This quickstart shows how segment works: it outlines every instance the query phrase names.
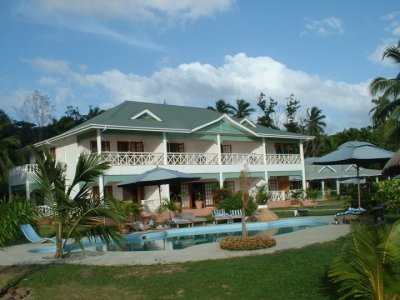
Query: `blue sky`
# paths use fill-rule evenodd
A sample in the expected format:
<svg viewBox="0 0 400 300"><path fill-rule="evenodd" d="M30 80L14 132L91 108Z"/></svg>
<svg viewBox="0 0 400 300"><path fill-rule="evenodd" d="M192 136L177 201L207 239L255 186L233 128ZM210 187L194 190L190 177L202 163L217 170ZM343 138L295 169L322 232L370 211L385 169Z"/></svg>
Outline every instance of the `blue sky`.
<svg viewBox="0 0 400 300"><path fill-rule="evenodd" d="M368 84L375 76L394 77L398 72L397 68L380 59L384 47L395 45L400 38L400 6L397 1L345 0L328 1L318 0L291 1L191 0L113 0L38 0L12 1L0 0L0 34L2 38L0 61L0 108L15 118L19 117L16 111L30 92L37 90L49 96L55 107L54 114L57 118L64 113L67 105L78 106L82 113L86 113L90 104L109 108L125 100L153 102L205 107L222 98L231 103L242 97L256 106L257 98L261 91L278 101L282 110L290 93L302 102L299 117L304 116L307 108L317 105L327 117L328 132L333 133L344 128L365 126L369 124L368 112L371 108L371 97L368 92Z"/></svg>

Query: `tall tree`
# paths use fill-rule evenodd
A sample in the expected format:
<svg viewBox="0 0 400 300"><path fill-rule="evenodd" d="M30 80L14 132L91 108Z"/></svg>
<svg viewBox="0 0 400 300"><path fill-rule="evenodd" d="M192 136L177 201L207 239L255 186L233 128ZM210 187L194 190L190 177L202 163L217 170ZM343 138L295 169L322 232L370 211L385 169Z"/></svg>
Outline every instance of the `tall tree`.
<svg viewBox="0 0 400 300"><path fill-rule="evenodd" d="M234 116L238 118L242 118L249 117L255 110L256 109L252 108L250 103L243 99L237 99L236 102L236 106L233 107L234 111Z"/></svg>
<svg viewBox="0 0 400 300"><path fill-rule="evenodd" d="M23 104L20 108L15 108L20 115L23 121L28 123L32 123L36 125L36 130L33 130L31 134L32 134L34 142L39 142L45 138L45 126L49 124L52 120L52 116L54 107L51 103L50 98L46 95L42 94L38 91L35 90L26 98Z"/></svg>
<svg viewBox="0 0 400 300"><path fill-rule="evenodd" d="M384 97L379 97L370 101L374 104L374 106L369 112L374 127L378 127L379 126L384 125L387 119L386 112L386 107L390 104L390 100Z"/></svg>
<svg viewBox="0 0 400 300"><path fill-rule="evenodd" d="M377 96L378 95L390 101L381 111L380 115L386 117L387 119L385 126L385 132L388 137L399 129L400 125L399 118L400 120L400 72L398 75L394 78L389 79L382 77L375 78L370 84L370 91L373 96ZM382 59L388 59L392 61L396 65L400 64L400 40L396 46L386 48L383 54Z"/></svg>
<svg viewBox="0 0 400 300"><path fill-rule="evenodd" d="M8 170L14 166L13 155L16 149L16 148L20 146L20 140L15 127L8 116L4 111L0 110L0 197L3 198L8 190Z"/></svg>
<svg viewBox="0 0 400 300"><path fill-rule="evenodd" d="M324 120L326 119L326 116L322 114L322 110L315 106L314 107L307 109L307 117L305 120L305 127L307 134L308 134L315 137L311 142L311 152L312 156L317 156L319 145L320 145L321 137L325 130L326 124Z"/></svg>
<svg viewBox="0 0 400 300"><path fill-rule="evenodd" d="M48 149L44 148L43 157L38 153L36 149L30 148L36 160L37 167L34 173L34 179L42 193L44 197L45 202L53 208L51 217L55 225L56 233L56 249L55 258L63 258L68 240L72 238L75 243L69 247L69 252L75 244L83 247L82 242L82 237L87 237L90 241L95 240L102 240L108 244L112 241L118 243L120 238L117 227L107 226L105 220L108 218L119 224L123 221L123 217L112 209L113 206L105 199L102 201L96 201L92 199L90 190L88 183L94 181L110 166L95 154L87 155L81 154L76 165L75 174L68 186L65 174L65 167L55 160Z"/></svg>
<svg viewBox="0 0 400 300"><path fill-rule="evenodd" d="M265 94L261 92L259 97L258 98L258 102L257 104L261 110L263 114L258 118L257 123L261 125L269 128L278 129L278 127L274 121L273 116L275 113L275 109L277 105L277 101L270 97L269 99L270 101L268 107L265 98Z"/></svg>
<svg viewBox="0 0 400 300"><path fill-rule="evenodd" d="M295 99L294 98L294 94L289 94L291 95L287 98L286 111L286 122L283 124L287 131L296 133L300 132L300 126L299 122L296 121L296 114L298 110L301 106L299 101Z"/></svg>
<svg viewBox="0 0 400 300"><path fill-rule="evenodd" d="M234 114L234 110L233 106L227 103L222 99L218 99L220 100L215 101L215 107L210 106L206 107L211 110L217 111L217 112L225 114L232 115Z"/></svg>

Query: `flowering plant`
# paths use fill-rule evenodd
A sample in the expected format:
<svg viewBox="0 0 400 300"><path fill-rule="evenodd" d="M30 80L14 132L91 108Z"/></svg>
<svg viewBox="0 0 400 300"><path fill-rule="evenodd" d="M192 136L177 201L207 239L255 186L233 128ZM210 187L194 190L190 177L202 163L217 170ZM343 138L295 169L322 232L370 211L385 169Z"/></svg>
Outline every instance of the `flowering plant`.
<svg viewBox="0 0 400 300"><path fill-rule="evenodd" d="M250 250L263 249L272 247L276 245L276 240L272 238L268 237L227 237L220 241L220 248L223 249L232 251L243 250Z"/></svg>

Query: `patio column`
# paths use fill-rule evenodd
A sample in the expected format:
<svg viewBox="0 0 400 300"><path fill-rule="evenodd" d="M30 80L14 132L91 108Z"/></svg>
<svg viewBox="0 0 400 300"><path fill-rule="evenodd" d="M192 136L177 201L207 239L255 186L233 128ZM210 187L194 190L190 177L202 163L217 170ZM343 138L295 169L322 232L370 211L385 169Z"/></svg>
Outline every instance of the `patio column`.
<svg viewBox="0 0 400 300"><path fill-rule="evenodd" d="M322 196L325 197L325 182L323 179L321 182Z"/></svg>
<svg viewBox="0 0 400 300"><path fill-rule="evenodd" d="M337 195L340 195L340 184L339 179L336 179L336 187Z"/></svg>
<svg viewBox="0 0 400 300"><path fill-rule="evenodd" d="M101 133L100 129L97 129L96 141L97 143L97 153L100 157L102 153L102 142ZM98 179L99 193L99 197L101 200L104 196L104 179L103 175L100 175Z"/></svg>
<svg viewBox="0 0 400 300"><path fill-rule="evenodd" d="M163 132L163 164L166 165L168 164L167 151L168 151L167 146L167 141L166 132Z"/></svg>
<svg viewBox="0 0 400 300"><path fill-rule="evenodd" d="M25 185L26 199L29 200L30 200L30 186L28 181L26 179L25 181Z"/></svg>
<svg viewBox="0 0 400 300"><path fill-rule="evenodd" d="M307 188L306 185L305 171L304 158L304 153L303 144L300 140L299 145L299 147L301 160L301 164L302 180L302 188L304 191L305 192Z"/></svg>

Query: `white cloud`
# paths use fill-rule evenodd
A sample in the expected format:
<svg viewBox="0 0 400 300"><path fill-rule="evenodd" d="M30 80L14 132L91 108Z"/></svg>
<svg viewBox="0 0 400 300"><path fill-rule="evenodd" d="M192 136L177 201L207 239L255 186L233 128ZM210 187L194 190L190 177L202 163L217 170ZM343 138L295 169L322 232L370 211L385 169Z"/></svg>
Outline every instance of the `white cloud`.
<svg viewBox="0 0 400 300"><path fill-rule="evenodd" d="M148 34L136 29L138 23L155 26L156 30L164 30L178 25L182 25L189 21L195 21L200 18L207 17L229 10L234 4L236 0L203 0L199 1L185 0L106 0L33 0L16 2L15 11L39 23L95 35L135 47L139 47L162 52L165 48L151 39Z"/></svg>
<svg viewBox="0 0 400 300"><path fill-rule="evenodd" d="M305 26L305 30L300 34L301 36L306 35L313 35L317 36L326 37L333 35L341 34L344 33L344 29L342 23L338 18L334 17L329 17L331 18L327 18L320 20L310 20Z"/></svg>
<svg viewBox="0 0 400 300"><path fill-rule="evenodd" d="M195 20L201 17L207 17L219 12L223 12L230 9L234 5L234 0L203 0L199 1L185 0L112 0L114 1L106 0L71 0L67 1L63 0L31 0L20 3L19 10L25 13L39 18L44 17L53 17L56 15L68 15L78 17L89 17L107 19L122 19L130 21L145 21L160 22L164 17L171 21L177 20L180 21Z"/></svg>
<svg viewBox="0 0 400 300"><path fill-rule="evenodd" d="M382 59L382 56L385 50L386 49L393 46L397 44L397 40L393 38L383 40L376 48L373 53L369 55L368 59L373 62L384 66L395 67L395 66L391 60L387 59Z"/></svg>
<svg viewBox="0 0 400 300"><path fill-rule="evenodd" d="M391 32L392 35L396 37L400 37L400 11L396 11L382 17L382 19L388 22L389 24L385 29L390 32Z"/></svg>
<svg viewBox="0 0 400 300"><path fill-rule="evenodd" d="M308 108L314 106L321 108L326 116L338 122L329 124L331 130L340 130L347 127L359 127L369 124L370 97L368 93L368 82L353 84L328 80L324 80L301 71L293 70L269 57L250 57L243 53L232 56L226 56L224 65L218 67L198 62L182 64L174 68L164 68L150 76L142 76L131 73L124 73L118 70L109 70L96 74L88 74L72 70L66 62L53 60L37 59L35 66L42 68L49 76L62 77L63 86L64 90L55 90L63 112L69 101L76 101L76 97L86 105L83 109L90 104L108 108L111 104L115 105L125 100L162 103L165 98L168 104L177 104L204 107L213 104L215 100L222 98L231 103L238 98L243 98L250 102L255 107L260 91L272 97L283 105L287 96L292 92L301 102L303 112Z"/></svg>

